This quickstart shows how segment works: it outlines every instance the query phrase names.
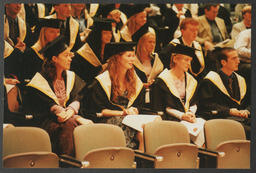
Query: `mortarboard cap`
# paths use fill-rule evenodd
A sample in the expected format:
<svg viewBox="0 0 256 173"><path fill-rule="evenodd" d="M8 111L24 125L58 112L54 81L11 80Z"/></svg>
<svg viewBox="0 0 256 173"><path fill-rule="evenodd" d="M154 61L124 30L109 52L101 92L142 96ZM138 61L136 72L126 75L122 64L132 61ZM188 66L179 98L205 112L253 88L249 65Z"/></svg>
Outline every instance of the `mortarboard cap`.
<svg viewBox="0 0 256 173"><path fill-rule="evenodd" d="M39 18L38 21L38 25L40 28L45 27L58 28L62 28L64 26L64 22L66 21L58 19L53 19Z"/></svg>
<svg viewBox="0 0 256 173"><path fill-rule="evenodd" d="M137 42L138 42L143 35L149 32L149 26L147 22L146 24L145 24L141 27L140 28L140 29L135 32L132 36L132 41Z"/></svg>
<svg viewBox="0 0 256 173"><path fill-rule="evenodd" d="M134 51L135 45L136 47L136 42L111 42L107 44L106 45L104 51L104 57L105 61L111 57L112 56L118 54L122 52L129 51Z"/></svg>
<svg viewBox="0 0 256 173"><path fill-rule="evenodd" d="M102 18L104 19L98 19L96 18L94 19L93 30L103 31L102 30L108 31L112 31L112 23L115 22L114 20L110 19Z"/></svg>
<svg viewBox="0 0 256 173"><path fill-rule="evenodd" d="M195 53L195 51L199 51L198 49L191 47L185 45L172 42L170 43L165 47L167 48L164 48L167 54L171 55L172 54L179 54L186 55L192 57L193 57L193 56Z"/></svg>
<svg viewBox="0 0 256 173"><path fill-rule="evenodd" d="M41 54L43 54L44 57L50 59L54 56L57 56L62 52L68 48L68 47L65 43L65 37L62 35L60 35L60 36L56 38L56 39L51 42L50 42L43 48L38 52Z"/></svg>
<svg viewBox="0 0 256 173"><path fill-rule="evenodd" d="M105 4L101 6L103 7L102 8L101 12L102 18L107 18L108 14L112 11L116 9L115 4Z"/></svg>
<svg viewBox="0 0 256 173"><path fill-rule="evenodd" d="M127 4L121 7L125 10L123 12L126 14L127 18L128 19L133 16L139 13L144 11L146 7L149 7L149 4ZM123 10L121 9L120 9L121 11Z"/></svg>

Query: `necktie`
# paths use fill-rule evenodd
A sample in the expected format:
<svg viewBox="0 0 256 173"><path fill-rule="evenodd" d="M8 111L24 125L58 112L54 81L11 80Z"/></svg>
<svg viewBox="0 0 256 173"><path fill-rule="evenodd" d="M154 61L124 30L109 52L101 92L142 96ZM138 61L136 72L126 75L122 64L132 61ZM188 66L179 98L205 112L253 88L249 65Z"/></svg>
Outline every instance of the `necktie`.
<svg viewBox="0 0 256 173"><path fill-rule="evenodd" d="M229 92L230 90L231 97L233 97L233 93L232 84L233 80L230 76L228 79Z"/></svg>

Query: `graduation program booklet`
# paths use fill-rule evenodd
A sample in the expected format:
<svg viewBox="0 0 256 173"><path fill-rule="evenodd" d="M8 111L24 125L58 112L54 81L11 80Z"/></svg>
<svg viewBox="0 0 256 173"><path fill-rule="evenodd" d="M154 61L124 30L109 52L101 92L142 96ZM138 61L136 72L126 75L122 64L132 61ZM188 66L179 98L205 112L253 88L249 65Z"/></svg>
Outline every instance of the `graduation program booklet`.
<svg viewBox="0 0 256 173"><path fill-rule="evenodd" d="M148 124L146 123L152 122L156 120L161 120L161 117L158 115L144 115L138 114L140 115L129 115L125 116L122 122L124 124L140 132L144 132L143 131L142 125L144 124Z"/></svg>
<svg viewBox="0 0 256 173"><path fill-rule="evenodd" d="M204 127L205 120L201 118L196 118L196 122L195 123L191 123L187 121L181 120L183 121L179 121L184 125L185 125L188 130L189 134L195 136L197 136L199 133Z"/></svg>

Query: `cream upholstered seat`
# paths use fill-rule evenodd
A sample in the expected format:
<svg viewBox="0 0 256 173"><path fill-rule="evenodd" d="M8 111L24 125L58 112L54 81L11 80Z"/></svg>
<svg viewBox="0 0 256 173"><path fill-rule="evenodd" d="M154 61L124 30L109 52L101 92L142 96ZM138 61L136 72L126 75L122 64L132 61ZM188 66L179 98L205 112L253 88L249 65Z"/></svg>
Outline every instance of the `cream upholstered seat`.
<svg viewBox="0 0 256 173"><path fill-rule="evenodd" d="M34 127L15 127L11 128L7 128L3 130L3 167L8 168L59 168L59 159L57 155L52 152L50 140L48 133L44 130L40 128Z"/></svg>
<svg viewBox="0 0 256 173"><path fill-rule="evenodd" d="M197 158L198 153L198 149L194 144L190 144L190 139L189 134L185 126L179 122L169 121L157 121L146 124L144 127L145 152L154 155L163 157L163 161L155 161L155 168L198 168L198 156Z"/></svg>
<svg viewBox="0 0 256 173"><path fill-rule="evenodd" d="M205 124L205 131L206 145L207 149L215 151L223 152L226 154L222 157L218 157L217 160L217 168L227 168L231 169L236 168L243 169L249 169L250 167L250 141L246 140L246 137L244 129L242 125L238 122L233 120L225 119L214 119L212 120L208 120Z"/></svg>
<svg viewBox="0 0 256 173"><path fill-rule="evenodd" d="M76 159L83 162L83 163L87 162L88 163L86 167L91 168L130 168L134 167L134 151L131 149L126 147L126 142L124 134L121 128L117 126L109 124L93 124L91 125L82 125L75 128L74 133L74 139L76 154Z"/></svg>

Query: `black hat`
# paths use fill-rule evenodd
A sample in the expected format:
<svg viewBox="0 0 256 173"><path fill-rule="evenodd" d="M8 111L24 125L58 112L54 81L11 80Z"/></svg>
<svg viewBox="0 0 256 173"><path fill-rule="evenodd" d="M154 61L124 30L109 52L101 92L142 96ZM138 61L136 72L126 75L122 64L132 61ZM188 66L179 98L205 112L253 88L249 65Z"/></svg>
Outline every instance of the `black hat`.
<svg viewBox="0 0 256 173"><path fill-rule="evenodd" d="M140 28L140 29L135 32L132 36L132 41L137 42L138 42L141 37L145 34L149 32L149 26L147 22L146 24L145 24L141 27Z"/></svg>
<svg viewBox="0 0 256 173"><path fill-rule="evenodd" d="M68 47L65 43L65 37L62 35L60 35L60 36L56 38L56 39L51 42L50 42L43 48L38 52L41 54L43 54L44 57L50 59L54 56L57 56L62 52L68 48Z"/></svg>
<svg viewBox="0 0 256 173"><path fill-rule="evenodd" d="M45 27L58 28L62 28L64 26L64 22L66 21L59 19L53 19L39 18L38 21L38 25L40 28Z"/></svg>
<svg viewBox="0 0 256 173"><path fill-rule="evenodd" d="M104 58L105 60L109 59L112 56L118 54L122 52L129 51L134 51L135 45L136 47L136 42L111 42L107 44L106 45L104 51Z"/></svg>
<svg viewBox="0 0 256 173"><path fill-rule="evenodd" d="M108 31L112 31L112 23L115 22L115 21L111 19L105 19L107 18L100 19L96 18L94 19L93 30L101 31L104 30Z"/></svg>
<svg viewBox="0 0 256 173"><path fill-rule="evenodd" d="M165 51L165 53L170 55L176 53L174 54L179 54L186 55L192 57L193 57L193 56L195 53L195 51L199 51L198 49L184 45L185 44L180 44L172 42L170 43L164 48L162 52Z"/></svg>
<svg viewBox="0 0 256 173"><path fill-rule="evenodd" d="M115 4L103 4L102 7L101 12L100 12L102 16L102 18L106 18L110 12L116 9Z"/></svg>
<svg viewBox="0 0 256 173"><path fill-rule="evenodd" d="M124 14L125 13L127 17L127 19L133 16L134 15L144 11L146 7L149 7L149 4L125 4L127 5L123 5L122 8L121 10L120 8L121 12L123 9Z"/></svg>

